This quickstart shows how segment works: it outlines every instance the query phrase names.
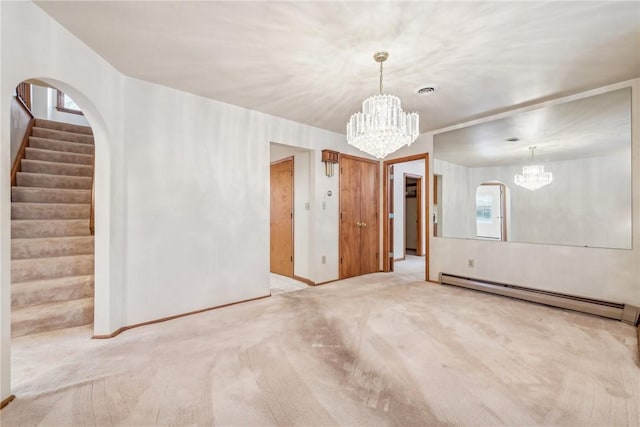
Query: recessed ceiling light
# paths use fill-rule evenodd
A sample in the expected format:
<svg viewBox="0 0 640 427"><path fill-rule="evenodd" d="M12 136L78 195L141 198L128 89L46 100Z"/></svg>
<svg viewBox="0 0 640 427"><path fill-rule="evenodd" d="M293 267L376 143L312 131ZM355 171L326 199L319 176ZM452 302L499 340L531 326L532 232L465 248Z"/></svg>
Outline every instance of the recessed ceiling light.
<svg viewBox="0 0 640 427"><path fill-rule="evenodd" d="M519 138L515 137L511 137L506 139L507 142L516 142L520 140Z"/></svg>
<svg viewBox="0 0 640 427"><path fill-rule="evenodd" d="M438 86L434 84L426 84L416 89L416 93L422 95L428 95L432 94L438 90Z"/></svg>

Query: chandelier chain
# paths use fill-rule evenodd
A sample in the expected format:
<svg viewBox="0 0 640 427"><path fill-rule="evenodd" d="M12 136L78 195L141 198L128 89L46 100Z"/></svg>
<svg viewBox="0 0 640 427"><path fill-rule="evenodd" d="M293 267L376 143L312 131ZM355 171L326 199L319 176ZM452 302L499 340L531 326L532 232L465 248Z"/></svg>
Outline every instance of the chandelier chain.
<svg viewBox="0 0 640 427"><path fill-rule="evenodd" d="M379 89L381 96L383 93L383 62L380 62L380 74Z"/></svg>

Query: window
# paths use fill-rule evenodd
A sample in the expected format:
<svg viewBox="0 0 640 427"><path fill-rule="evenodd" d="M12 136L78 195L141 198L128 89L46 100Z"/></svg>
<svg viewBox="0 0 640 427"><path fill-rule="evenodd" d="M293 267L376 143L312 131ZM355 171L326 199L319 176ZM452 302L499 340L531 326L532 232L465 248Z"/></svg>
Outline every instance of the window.
<svg viewBox="0 0 640 427"><path fill-rule="evenodd" d="M477 194L476 201L476 218L477 222L486 222L491 223L493 219L493 201L491 197L486 195Z"/></svg>
<svg viewBox="0 0 640 427"><path fill-rule="evenodd" d="M56 109L59 111L68 113L77 114L83 115L83 114L80 108L69 96L62 92L58 90L57 93L57 102Z"/></svg>

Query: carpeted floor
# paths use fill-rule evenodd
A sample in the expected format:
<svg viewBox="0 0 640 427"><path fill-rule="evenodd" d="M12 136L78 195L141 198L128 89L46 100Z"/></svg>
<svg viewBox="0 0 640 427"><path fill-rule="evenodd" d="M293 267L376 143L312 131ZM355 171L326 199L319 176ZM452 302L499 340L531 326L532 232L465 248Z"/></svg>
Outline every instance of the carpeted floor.
<svg viewBox="0 0 640 427"><path fill-rule="evenodd" d="M90 340L88 327L15 339L13 344L14 392L18 398L0 413L1 426L167 425L330 426L401 426L477 425L601 426L640 425L640 375L635 328L622 323L485 294L418 281L422 274L397 263L395 274L380 273L278 295L265 299L130 330L111 340Z"/></svg>

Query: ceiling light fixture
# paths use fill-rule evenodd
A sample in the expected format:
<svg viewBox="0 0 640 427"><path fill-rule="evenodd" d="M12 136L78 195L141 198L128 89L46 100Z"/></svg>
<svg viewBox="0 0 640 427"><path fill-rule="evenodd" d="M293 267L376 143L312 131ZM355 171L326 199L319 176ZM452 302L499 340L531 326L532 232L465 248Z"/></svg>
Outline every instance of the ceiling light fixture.
<svg viewBox="0 0 640 427"><path fill-rule="evenodd" d="M518 185L529 190L534 191L553 182L553 177L551 172L544 172L544 166L540 165L531 165L529 166L524 166L522 174L516 174L513 181ZM528 147L531 152L531 158L533 163L534 153L537 147L533 146Z"/></svg>
<svg viewBox="0 0 640 427"><path fill-rule="evenodd" d="M419 134L419 118L417 113L406 113L402 110L400 99L396 96L383 94L383 63L388 57L388 52L376 52L373 59L380 64L379 94L366 98L362 105L362 111L353 114L347 124L346 137L349 144L377 158L381 159L402 147L411 145Z"/></svg>

